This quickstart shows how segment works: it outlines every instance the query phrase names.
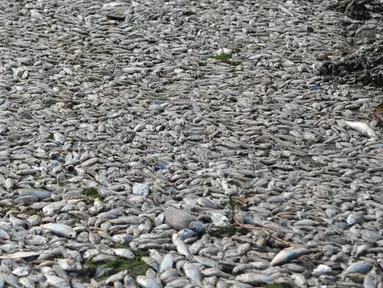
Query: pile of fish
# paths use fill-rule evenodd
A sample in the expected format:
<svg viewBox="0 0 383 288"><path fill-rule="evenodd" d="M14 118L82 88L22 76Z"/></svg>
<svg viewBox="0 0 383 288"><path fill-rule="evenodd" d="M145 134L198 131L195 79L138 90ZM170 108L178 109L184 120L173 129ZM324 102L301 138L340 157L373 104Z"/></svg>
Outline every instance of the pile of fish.
<svg viewBox="0 0 383 288"><path fill-rule="evenodd" d="M383 101L383 92L374 87L323 81L317 70L324 64L319 55L341 52L351 41L342 36L341 13L327 8L333 1L202 0L198 1L169 0L149 1L70 0L2 1L0 5L0 260L0 287L145 287L242 287L383 287L383 148L380 105ZM374 16L370 25L382 25L382 19Z"/></svg>

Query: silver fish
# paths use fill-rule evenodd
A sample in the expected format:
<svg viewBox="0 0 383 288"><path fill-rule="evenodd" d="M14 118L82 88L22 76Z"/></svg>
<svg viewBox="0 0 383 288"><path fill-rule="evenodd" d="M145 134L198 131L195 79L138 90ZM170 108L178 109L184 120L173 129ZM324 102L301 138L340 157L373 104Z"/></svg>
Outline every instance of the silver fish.
<svg viewBox="0 0 383 288"><path fill-rule="evenodd" d="M235 280L249 284L254 285L267 284L279 277L279 275L273 276L266 275L262 274L249 272L249 273L242 274L237 276L235 279Z"/></svg>
<svg viewBox="0 0 383 288"><path fill-rule="evenodd" d="M184 228L188 227L189 223L195 220L195 217L193 216L189 213L185 211L177 209L172 207L169 207L164 211L165 221L167 224L175 229L180 230Z"/></svg>
<svg viewBox="0 0 383 288"><path fill-rule="evenodd" d="M166 283L176 280L178 277L179 279L179 274L178 270L172 268L160 274L160 280Z"/></svg>
<svg viewBox="0 0 383 288"><path fill-rule="evenodd" d="M173 267L173 256L170 254L166 254L163 258L161 262L159 272L160 274L163 273Z"/></svg>
<svg viewBox="0 0 383 288"><path fill-rule="evenodd" d="M271 266L279 266L289 262L295 259L301 257L299 256L310 254L310 250L300 247L288 247L290 248L286 248L278 253L273 259L271 262Z"/></svg>
<svg viewBox="0 0 383 288"><path fill-rule="evenodd" d="M194 259L192 255L190 253L187 246L186 245L181 238L176 232L174 235L173 233L172 240L173 242L176 247L177 251L181 254L185 256L191 261L195 260Z"/></svg>
<svg viewBox="0 0 383 288"><path fill-rule="evenodd" d="M154 279L149 278L145 276L140 276L142 275L138 276L136 280L138 285L141 287L146 288L161 288L161 285L157 283Z"/></svg>
<svg viewBox="0 0 383 288"><path fill-rule="evenodd" d="M131 250L123 248L116 248L114 249L113 250L115 255L118 256L123 257L129 259L134 259L135 255L134 254Z"/></svg>
<svg viewBox="0 0 383 288"><path fill-rule="evenodd" d="M68 238L75 238L76 236L76 232L69 226L63 224L57 223L49 223L41 225L42 228L46 229L55 234L59 236L62 236Z"/></svg>
<svg viewBox="0 0 383 288"><path fill-rule="evenodd" d="M47 282L53 287L59 288L63 288L70 287L70 284L68 280L52 275L48 274L45 274L46 279L47 277Z"/></svg>
<svg viewBox="0 0 383 288"><path fill-rule="evenodd" d="M195 283L201 286L202 288L202 281L203 275L202 275L200 270L192 263L188 262L185 262L185 264L183 266L184 271L187 278L188 278Z"/></svg>
<svg viewBox="0 0 383 288"><path fill-rule="evenodd" d="M360 261L350 265L344 272L345 275L350 274L356 274L354 273L363 274L367 274L373 267L374 266L370 263L364 261Z"/></svg>
<svg viewBox="0 0 383 288"><path fill-rule="evenodd" d="M18 252L11 254L6 255L2 255L1 254L0 259L15 259L26 258L33 257L37 257L42 253L36 252L28 252L24 251L26 252Z"/></svg>

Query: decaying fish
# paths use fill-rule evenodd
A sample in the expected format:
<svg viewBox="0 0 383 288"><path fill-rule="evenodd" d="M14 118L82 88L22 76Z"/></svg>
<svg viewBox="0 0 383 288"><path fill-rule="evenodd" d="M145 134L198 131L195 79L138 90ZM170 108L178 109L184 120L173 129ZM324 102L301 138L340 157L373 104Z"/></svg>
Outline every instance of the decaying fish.
<svg viewBox="0 0 383 288"><path fill-rule="evenodd" d="M371 138L376 138L377 136L374 130L367 124L362 122L357 121L353 122L351 121L346 121L347 125L351 127L353 129Z"/></svg>
<svg viewBox="0 0 383 288"><path fill-rule="evenodd" d="M310 254L310 250L300 247L288 247L290 248L286 248L278 253L273 259L271 262L271 266L279 266L289 262L300 257L301 256L305 255Z"/></svg>
<svg viewBox="0 0 383 288"><path fill-rule="evenodd" d="M249 284L254 285L268 284L277 278L281 276L280 275L272 276L262 274L249 272L250 273L245 273L237 276L235 279L235 280Z"/></svg>
<svg viewBox="0 0 383 288"><path fill-rule="evenodd" d="M0 259L19 259L33 257L37 257L42 253L36 252L30 252L24 251L26 252L18 252L6 255L2 255L1 254Z"/></svg>
<svg viewBox="0 0 383 288"><path fill-rule="evenodd" d="M194 283L202 287L202 279L203 277L200 270L194 264L189 262L185 262L185 263L183 266L183 268L185 272L186 277L188 278Z"/></svg>
<svg viewBox="0 0 383 288"><path fill-rule="evenodd" d="M367 274L373 267L374 266L370 263L364 261L360 261L352 264L344 271L344 274L352 274L356 273L361 274Z"/></svg>
<svg viewBox="0 0 383 288"><path fill-rule="evenodd" d="M42 228L46 229L55 234L59 236L62 236L68 238L72 238L76 237L76 232L70 226L58 223L49 223L41 225Z"/></svg>
<svg viewBox="0 0 383 288"><path fill-rule="evenodd" d="M190 253L188 248L181 238L178 234L173 234L172 239L173 242L176 247L177 251L181 254L187 257L190 261L194 261L194 259L192 255Z"/></svg>

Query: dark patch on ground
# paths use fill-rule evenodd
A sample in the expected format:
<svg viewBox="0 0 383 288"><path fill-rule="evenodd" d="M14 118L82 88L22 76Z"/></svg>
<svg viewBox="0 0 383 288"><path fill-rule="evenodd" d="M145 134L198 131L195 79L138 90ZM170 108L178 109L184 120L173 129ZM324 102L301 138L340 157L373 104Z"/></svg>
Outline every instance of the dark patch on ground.
<svg viewBox="0 0 383 288"><path fill-rule="evenodd" d="M117 257L113 259L106 261L96 262L92 261L88 261L84 264L84 268L82 271L78 272L76 278L88 283L95 276L97 269L104 267L105 271L102 276L99 280L104 280L110 276L122 271L126 270L127 274L135 278L140 275L145 275L148 268L148 266L142 259L143 256L147 256L149 253L146 251L139 250L134 252L136 257L132 259L121 258L123 257Z"/></svg>
<svg viewBox="0 0 383 288"><path fill-rule="evenodd" d="M103 197L99 194L97 189L93 187L89 188L88 188L84 190L84 195L91 198L96 198L102 200Z"/></svg>
<svg viewBox="0 0 383 288"><path fill-rule="evenodd" d="M383 5L379 1L375 0L340 0L335 4L330 6L329 8L338 12L344 13L348 18L355 20L361 20L363 21L371 19L373 17L373 13L383 13Z"/></svg>
<svg viewBox="0 0 383 288"><path fill-rule="evenodd" d="M323 56L319 59L324 61L318 71L319 75L324 76L324 81L333 81L334 79L341 84L347 83L352 84L370 85L378 87L383 87L383 6L379 1L367 0L342 0L328 8L343 13L347 17L339 22L343 27L343 36L348 38L349 48L343 50L335 51L335 55L331 52Z"/></svg>
<svg viewBox="0 0 383 288"><path fill-rule="evenodd" d="M360 83L366 85L370 84L379 87L383 87L383 41L379 42L374 44L369 47L364 48L360 48L351 54L345 56L336 61L325 61L319 69L319 75L325 76L325 80L331 80L335 75L340 83Z"/></svg>

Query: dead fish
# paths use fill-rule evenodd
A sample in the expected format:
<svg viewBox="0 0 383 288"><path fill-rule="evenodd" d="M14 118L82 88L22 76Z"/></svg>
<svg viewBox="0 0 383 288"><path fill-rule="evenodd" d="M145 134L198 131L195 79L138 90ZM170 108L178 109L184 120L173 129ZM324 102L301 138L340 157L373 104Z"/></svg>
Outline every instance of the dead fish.
<svg viewBox="0 0 383 288"><path fill-rule="evenodd" d="M233 276L231 275L226 273L217 268L207 268L203 270L202 273L205 277L217 276L218 277L230 278Z"/></svg>
<svg viewBox="0 0 383 288"><path fill-rule="evenodd" d="M63 224L57 223L49 223L41 225L41 227L48 230L54 234L68 238L75 238L76 236L76 232L69 226Z"/></svg>
<svg viewBox="0 0 383 288"><path fill-rule="evenodd" d="M134 259L135 255L134 254L131 250L122 248L116 248L114 249L113 250L115 255L118 256L123 257L129 259Z"/></svg>
<svg viewBox="0 0 383 288"><path fill-rule="evenodd" d="M6 240L10 239L10 237L7 232L2 229L0 229L0 238L2 239L6 239Z"/></svg>
<svg viewBox="0 0 383 288"><path fill-rule="evenodd" d="M28 277L21 277L19 280L20 283L26 287L35 288L36 286L35 287L35 282Z"/></svg>
<svg viewBox="0 0 383 288"><path fill-rule="evenodd" d="M331 267L328 266L323 264L318 265L315 269L314 269L312 273L314 276L318 276L326 274L332 271Z"/></svg>
<svg viewBox="0 0 383 288"><path fill-rule="evenodd" d="M243 263L239 264L234 267L232 271L234 274L238 274L238 273L242 272L247 269L250 269L255 268L249 263Z"/></svg>
<svg viewBox="0 0 383 288"><path fill-rule="evenodd" d="M198 263L202 264L207 267L214 268L218 268L218 262L217 262L210 258L202 256L197 255L193 255L193 257Z"/></svg>
<svg viewBox="0 0 383 288"><path fill-rule="evenodd" d="M40 255L42 253L40 252L30 252L24 251L26 252L18 252L11 254L6 255L2 255L1 254L0 259L19 259L23 258L36 257Z"/></svg>
<svg viewBox="0 0 383 288"><path fill-rule="evenodd" d="M99 219L103 219L101 220L108 219L114 219L119 217L123 215L124 215L124 210L120 208L115 208L117 209L113 209L106 212L101 213L97 216L98 218Z"/></svg>
<svg viewBox="0 0 383 288"><path fill-rule="evenodd" d="M173 256L170 254L166 254L163 258L161 262L159 272L160 274L165 272L173 267Z"/></svg>
<svg viewBox="0 0 383 288"><path fill-rule="evenodd" d="M59 132L55 132L54 134L53 132L53 137L56 142L60 144L64 144L66 140L65 134L64 136L63 134Z"/></svg>
<svg viewBox="0 0 383 288"><path fill-rule="evenodd" d="M373 267L374 266L370 263L364 261L360 261L350 265L345 271L344 274L363 274L367 274Z"/></svg>
<svg viewBox="0 0 383 288"><path fill-rule="evenodd" d="M178 270L173 268L170 269L160 274L160 280L166 283L170 282L179 278Z"/></svg>
<svg viewBox="0 0 383 288"><path fill-rule="evenodd" d="M371 138L376 138L377 136L375 132L368 124L358 121L353 122L351 121L346 121L347 125L353 129L361 133L370 137Z"/></svg>
<svg viewBox="0 0 383 288"><path fill-rule="evenodd" d="M376 287L376 283L375 278L371 275L366 275L365 279L364 277L363 286L365 288L374 288Z"/></svg>
<svg viewBox="0 0 383 288"><path fill-rule="evenodd" d="M61 288L70 287L69 281L68 280L52 275L46 274L44 275L47 279L47 282L53 287Z"/></svg>
<svg viewBox="0 0 383 288"><path fill-rule="evenodd" d="M204 225L203 222L197 221L193 221L189 223L189 228L199 235L203 234L204 229Z"/></svg>
<svg viewBox="0 0 383 288"><path fill-rule="evenodd" d="M65 206L67 202L66 200L61 200L63 201L54 202L49 204L45 206L44 206L42 210L45 216L49 216L54 215L54 214Z"/></svg>
<svg viewBox="0 0 383 288"><path fill-rule="evenodd" d="M180 230L184 228L188 227L189 223L195 220L195 217L188 213L188 212L171 207L168 207L164 212L165 218L165 222L170 226L175 229Z"/></svg>
<svg viewBox="0 0 383 288"><path fill-rule="evenodd" d="M121 271L113 275L112 275L105 280L105 284L114 283L114 282L123 280L123 279L128 273L128 271L126 270L122 270L124 271Z"/></svg>
<svg viewBox="0 0 383 288"><path fill-rule="evenodd" d="M197 235L193 230L186 228L181 230L178 233L181 237L183 240L187 240L188 239L197 237Z"/></svg>
<svg viewBox="0 0 383 288"><path fill-rule="evenodd" d="M247 273L239 275L235 278L235 280L249 284L254 285L267 284L271 282L275 279L279 277L281 275L276 275L272 276L256 273L255 273L249 272L251 273Z"/></svg>
<svg viewBox="0 0 383 288"><path fill-rule="evenodd" d="M271 262L271 266L277 266L282 265L291 261L303 255L306 255L310 253L310 250L300 247L288 247L290 248L286 248L278 253L273 259Z"/></svg>
<svg viewBox="0 0 383 288"><path fill-rule="evenodd" d="M304 275L300 273L293 273L291 276L291 278L297 286L297 287L306 288L307 286L307 281Z"/></svg>
<svg viewBox="0 0 383 288"><path fill-rule="evenodd" d="M190 261L194 261L194 260L188 249L188 248L181 238L176 232L172 237L172 242L173 240L174 245L176 245L177 251L181 254L187 257Z"/></svg>
<svg viewBox="0 0 383 288"><path fill-rule="evenodd" d="M190 280L185 277L180 277L176 279L167 283L166 287L185 287L185 286L190 284Z"/></svg>
<svg viewBox="0 0 383 288"><path fill-rule="evenodd" d="M202 277L203 277L200 270L192 263L188 262L185 262L185 263L183 266L184 271L187 278L188 278L195 283L201 286L202 288Z"/></svg>
<svg viewBox="0 0 383 288"><path fill-rule="evenodd" d="M195 242L189 246L189 250L191 254L195 255L198 254L199 251L203 248L204 244L202 241L203 240L199 240Z"/></svg>
<svg viewBox="0 0 383 288"><path fill-rule="evenodd" d="M26 196L32 196L37 198L40 200L51 197L51 192L45 190L39 189L27 188L25 189L19 189L18 192L19 195L14 197L17 197L15 198Z"/></svg>
<svg viewBox="0 0 383 288"><path fill-rule="evenodd" d="M141 287L146 288L161 288L161 284L160 286L155 280L145 276L140 276L142 275L138 276L136 280L138 285Z"/></svg>

